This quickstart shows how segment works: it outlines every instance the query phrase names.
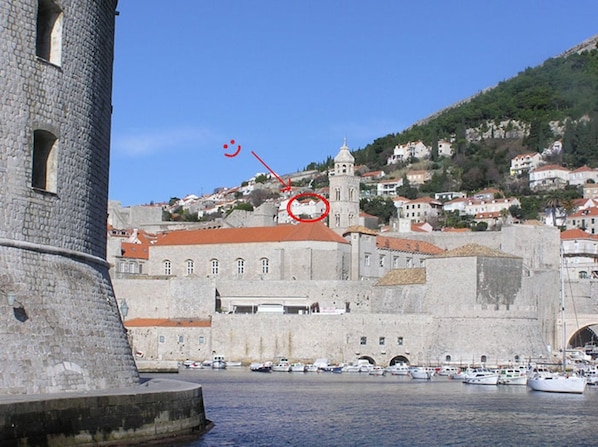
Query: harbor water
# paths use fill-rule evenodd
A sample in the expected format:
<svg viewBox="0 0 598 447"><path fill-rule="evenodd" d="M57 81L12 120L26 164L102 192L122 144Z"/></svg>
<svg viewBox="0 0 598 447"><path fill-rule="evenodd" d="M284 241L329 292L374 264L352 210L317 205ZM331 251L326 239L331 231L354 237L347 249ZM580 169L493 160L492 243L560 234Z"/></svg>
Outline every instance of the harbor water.
<svg viewBox="0 0 598 447"><path fill-rule="evenodd" d="M589 386L584 395L555 394L535 392L524 386L467 385L444 377L435 377L430 381L418 381L402 376L374 376L363 373L259 373L240 368L225 370L182 370L176 378L202 384L207 417L216 424L212 430L197 440L181 444L167 443L162 445L179 447L274 446L540 446L598 446L598 389Z"/></svg>

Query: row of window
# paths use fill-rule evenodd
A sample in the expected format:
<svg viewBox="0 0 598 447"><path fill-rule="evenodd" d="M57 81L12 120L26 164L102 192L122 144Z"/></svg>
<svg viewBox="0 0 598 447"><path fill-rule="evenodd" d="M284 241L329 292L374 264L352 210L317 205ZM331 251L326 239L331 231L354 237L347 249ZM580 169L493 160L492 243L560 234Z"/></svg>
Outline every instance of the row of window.
<svg viewBox="0 0 598 447"><path fill-rule="evenodd" d="M210 275L214 276L219 274L221 269L221 262L217 259L210 259L208 267L208 271ZM242 275L246 273L247 261L242 258L235 259L234 268L238 275ZM261 275L270 273L270 260L267 258L261 258L259 263ZM195 261L189 259L185 261L185 274L190 275L194 274L196 269ZM172 262L169 260L163 260L163 275L172 275Z"/></svg>
<svg viewBox="0 0 598 447"><path fill-rule="evenodd" d="M378 340L378 344L383 347L386 343L386 337L379 337ZM361 336L360 339L360 345L367 345L367 337L365 336ZM402 337L397 337L397 345L401 346L404 342L404 338Z"/></svg>
<svg viewBox="0 0 598 447"><path fill-rule="evenodd" d="M392 268L400 268L400 256L392 256ZM379 267L384 268L386 265L386 261L387 255L379 255ZM364 256L364 266L371 266L371 254L366 253ZM413 258L409 257L410 258L406 258L406 264L407 268L413 267Z"/></svg>
<svg viewBox="0 0 598 447"><path fill-rule="evenodd" d="M204 344L205 342L205 337L203 336L199 336L198 339L198 343L200 344ZM158 337L159 343L165 343L165 336L161 335ZM177 338L177 342L180 343L184 343L184 336L180 335Z"/></svg>

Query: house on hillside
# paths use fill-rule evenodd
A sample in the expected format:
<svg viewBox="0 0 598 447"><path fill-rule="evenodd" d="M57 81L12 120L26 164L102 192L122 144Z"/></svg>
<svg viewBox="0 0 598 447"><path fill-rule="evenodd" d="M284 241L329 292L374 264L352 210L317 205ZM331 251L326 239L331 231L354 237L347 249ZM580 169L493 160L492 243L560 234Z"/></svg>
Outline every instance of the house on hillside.
<svg viewBox="0 0 598 447"><path fill-rule="evenodd" d="M539 167L529 172L529 187L533 190L548 190L565 188L569 181L570 170L561 166L552 164Z"/></svg>
<svg viewBox="0 0 598 447"><path fill-rule="evenodd" d="M566 217L565 225L567 229L580 229L590 234L594 235L594 234L598 235L598 209L596 206L591 208L581 209Z"/></svg>
<svg viewBox="0 0 598 447"><path fill-rule="evenodd" d="M439 209L442 209L442 202L433 199L429 197L421 197L407 202L400 208L400 217L411 220L413 222L417 223L424 222L433 217L437 217Z"/></svg>
<svg viewBox="0 0 598 447"><path fill-rule="evenodd" d="M579 279L581 280L588 279L598 280L598 236L590 234L578 228L564 230L560 235L563 251L564 263L570 279Z"/></svg>
<svg viewBox="0 0 598 447"><path fill-rule="evenodd" d="M443 157L451 157L453 154L453 149L451 143L445 140L439 140L438 143L438 156Z"/></svg>
<svg viewBox="0 0 598 447"><path fill-rule="evenodd" d="M521 175L527 173L536 168L539 167L542 162L542 154L535 152L537 153L527 153L518 155L511 159L510 174L512 176Z"/></svg>
<svg viewBox="0 0 598 447"><path fill-rule="evenodd" d="M586 166L582 166L574 170L569 173L569 184L577 186L585 185L589 180L593 184L598 183L598 170L590 168Z"/></svg>
<svg viewBox="0 0 598 447"><path fill-rule="evenodd" d="M403 178L398 179L388 180L377 183L377 196L396 196L396 189L401 186L403 186Z"/></svg>
<svg viewBox="0 0 598 447"><path fill-rule="evenodd" d="M426 170L411 170L407 172L406 177L411 185L422 185L427 181L431 180L432 176L431 172Z"/></svg>
<svg viewBox="0 0 598 447"><path fill-rule="evenodd" d="M427 147L424 143L420 141L414 142L409 142L403 145L399 145L395 146L393 153L387 160L387 165L395 164L395 163L408 161L412 158L417 158L421 159L425 158L429 158L431 152L431 148Z"/></svg>

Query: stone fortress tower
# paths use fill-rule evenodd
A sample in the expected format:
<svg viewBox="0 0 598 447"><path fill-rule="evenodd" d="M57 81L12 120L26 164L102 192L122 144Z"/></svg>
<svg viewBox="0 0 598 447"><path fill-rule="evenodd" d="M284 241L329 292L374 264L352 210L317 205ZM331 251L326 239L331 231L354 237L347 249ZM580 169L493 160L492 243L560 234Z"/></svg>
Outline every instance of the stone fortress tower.
<svg viewBox="0 0 598 447"><path fill-rule="evenodd" d="M2 70L0 114L0 334L3 341L0 351L0 394L41 393L97 390L132 386L138 383L138 375L116 303L105 259L111 108L112 73L116 0L13 0L0 2L0 59Z"/></svg>
<svg viewBox="0 0 598 447"><path fill-rule="evenodd" d="M348 149L345 138L343 145L334 160L334 170L330 175L329 198L330 205L329 222L329 227L340 234L349 227L353 225L357 225L359 221L359 190L360 178L354 175L354 164L355 160Z"/></svg>

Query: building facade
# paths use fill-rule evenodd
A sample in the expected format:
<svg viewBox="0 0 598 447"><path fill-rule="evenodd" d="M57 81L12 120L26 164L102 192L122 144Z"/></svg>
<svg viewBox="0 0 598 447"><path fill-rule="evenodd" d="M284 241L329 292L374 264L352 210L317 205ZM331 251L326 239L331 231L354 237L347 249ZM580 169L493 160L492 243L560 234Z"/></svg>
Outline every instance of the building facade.
<svg viewBox="0 0 598 447"><path fill-rule="evenodd" d="M334 168L333 175L330 175L329 196L330 208L330 212L328 217L329 227L340 234L349 227L358 223L359 213L359 188L360 184L359 177L355 176L354 167L354 158L351 154L345 140L343 145L334 160Z"/></svg>

